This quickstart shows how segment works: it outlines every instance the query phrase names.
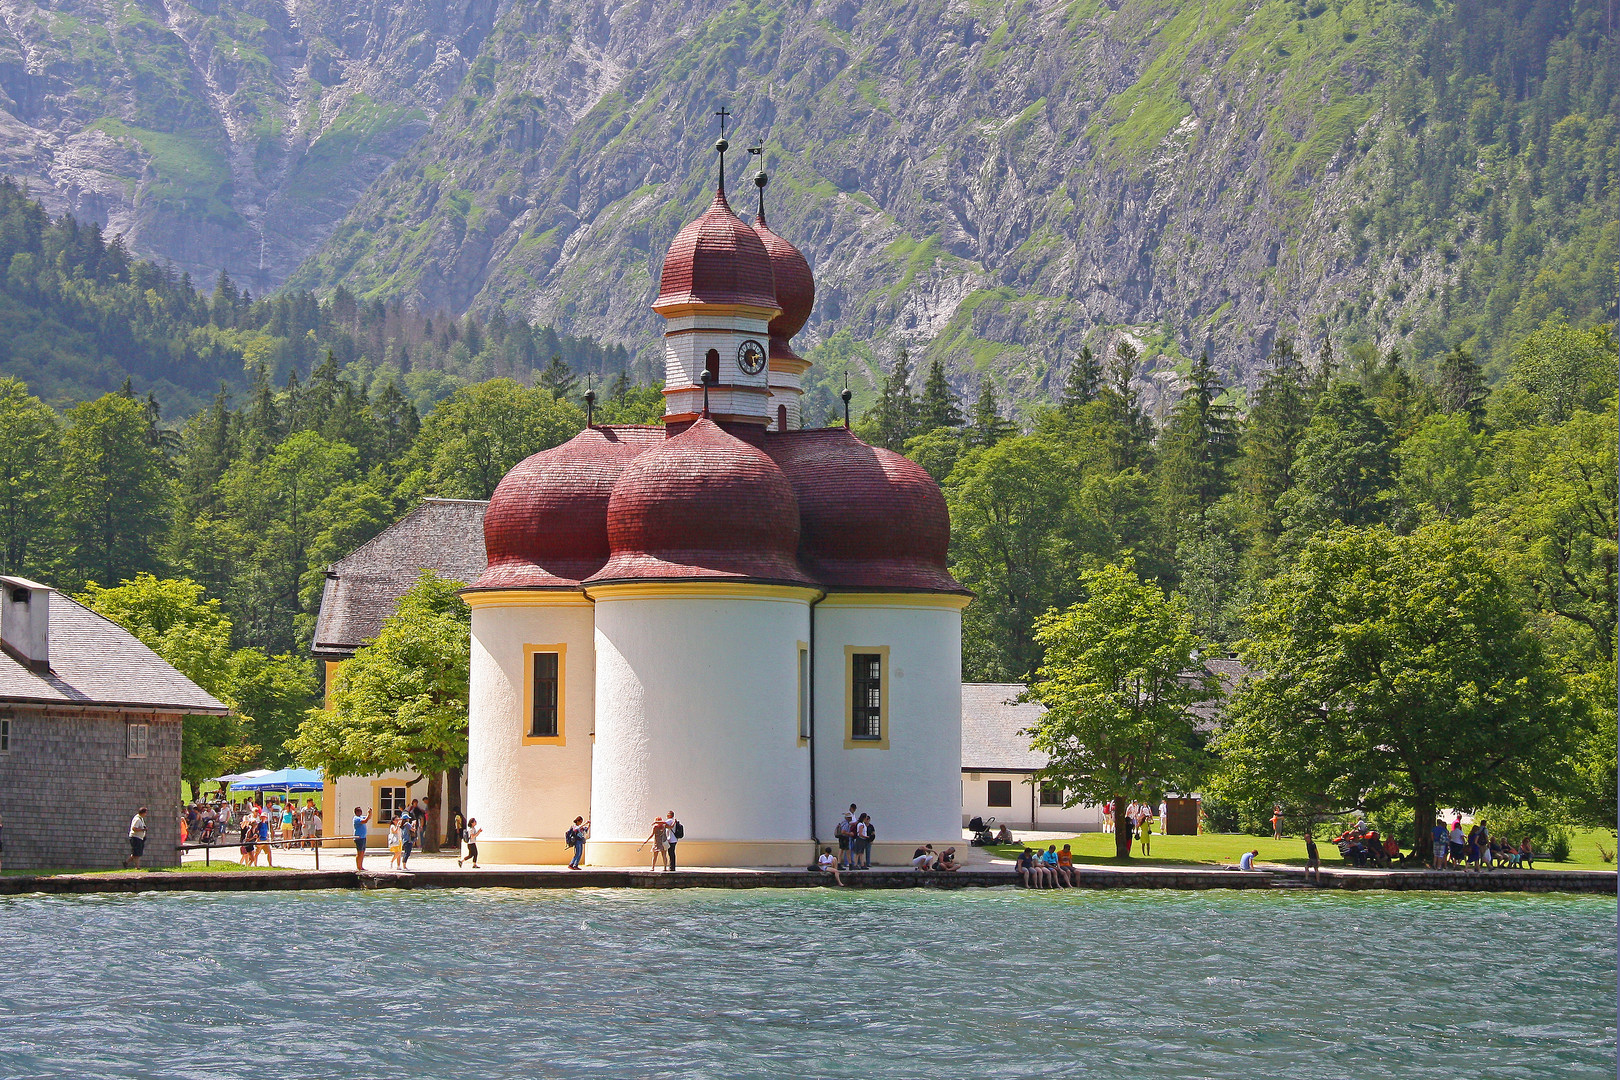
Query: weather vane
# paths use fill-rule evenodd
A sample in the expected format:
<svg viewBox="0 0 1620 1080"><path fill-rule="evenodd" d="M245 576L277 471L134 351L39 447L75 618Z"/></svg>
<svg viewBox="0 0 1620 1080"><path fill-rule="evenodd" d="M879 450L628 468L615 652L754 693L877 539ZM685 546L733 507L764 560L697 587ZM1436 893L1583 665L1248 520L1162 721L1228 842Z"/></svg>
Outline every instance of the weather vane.
<svg viewBox="0 0 1620 1080"><path fill-rule="evenodd" d="M759 168L754 177L753 181L758 190L759 202L758 216L761 223L765 222L765 211L763 201L763 194L768 181L768 176L764 169L763 152L763 141L747 149L748 153L759 158Z"/></svg>

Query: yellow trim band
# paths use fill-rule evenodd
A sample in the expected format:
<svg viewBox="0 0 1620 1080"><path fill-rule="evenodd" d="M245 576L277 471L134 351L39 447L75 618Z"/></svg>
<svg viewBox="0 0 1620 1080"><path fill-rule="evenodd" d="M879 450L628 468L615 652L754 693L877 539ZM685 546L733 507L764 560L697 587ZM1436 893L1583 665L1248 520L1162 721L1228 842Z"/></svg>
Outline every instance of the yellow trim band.
<svg viewBox="0 0 1620 1080"><path fill-rule="evenodd" d="M682 581L665 583L638 582L592 586L588 595L592 601L643 599L744 599L807 603L820 594L820 590L808 587L751 583Z"/></svg>
<svg viewBox="0 0 1620 1080"><path fill-rule="evenodd" d="M959 594L937 593L874 593L830 592L820 606L824 608L841 607L903 607L963 610L973 598Z"/></svg>
<svg viewBox="0 0 1620 1080"><path fill-rule="evenodd" d="M582 591L570 589L562 590L506 590L464 591L460 595L469 608L490 607L591 607L591 601Z"/></svg>

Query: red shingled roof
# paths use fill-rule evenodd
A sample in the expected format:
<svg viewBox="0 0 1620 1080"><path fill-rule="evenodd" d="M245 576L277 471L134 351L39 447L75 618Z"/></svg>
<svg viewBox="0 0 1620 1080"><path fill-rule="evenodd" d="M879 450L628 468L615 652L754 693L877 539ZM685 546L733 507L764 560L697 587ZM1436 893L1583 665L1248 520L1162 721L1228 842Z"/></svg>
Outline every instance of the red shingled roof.
<svg viewBox="0 0 1620 1080"><path fill-rule="evenodd" d="M769 256L773 275L776 301L782 312L768 324L773 354L783 351L791 353L787 342L802 329L812 312L815 296L815 284L808 262L796 246L771 230L762 211L752 224L753 230L758 234Z"/></svg>
<svg viewBox="0 0 1620 1080"><path fill-rule="evenodd" d="M662 268L660 291L653 308L682 303L743 304L766 308L778 307L771 260L759 235L733 213L722 191L717 191L713 202L702 215L682 229L669 248Z"/></svg>
<svg viewBox="0 0 1620 1080"><path fill-rule="evenodd" d="M607 533L612 553L606 565L589 579L593 583L636 580L729 579L813 585L795 559L799 538L799 513L792 486L769 456L704 417L629 464L614 486L607 513Z"/></svg>
<svg viewBox="0 0 1620 1080"><path fill-rule="evenodd" d="M590 427L564 444L533 455L516 465L499 483L483 520L488 567L471 587L475 589L528 588L571 588L600 569L609 557L607 526L609 496L622 472L637 455L664 442L662 428L627 426Z"/></svg>

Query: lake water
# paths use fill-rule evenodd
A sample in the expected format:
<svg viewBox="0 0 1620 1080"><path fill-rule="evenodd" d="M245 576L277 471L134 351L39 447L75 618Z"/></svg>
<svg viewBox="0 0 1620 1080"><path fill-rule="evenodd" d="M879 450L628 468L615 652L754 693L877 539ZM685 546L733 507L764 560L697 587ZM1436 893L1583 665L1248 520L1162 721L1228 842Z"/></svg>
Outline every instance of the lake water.
<svg viewBox="0 0 1620 1080"><path fill-rule="evenodd" d="M1610 1077L1615 1075L1616 904L1613 898L1325 893L1016 892L604 891L566 892L454 891L0 898L0 1077L528 1078L533 1077L795 1077L1417 1078Z"/></svg>

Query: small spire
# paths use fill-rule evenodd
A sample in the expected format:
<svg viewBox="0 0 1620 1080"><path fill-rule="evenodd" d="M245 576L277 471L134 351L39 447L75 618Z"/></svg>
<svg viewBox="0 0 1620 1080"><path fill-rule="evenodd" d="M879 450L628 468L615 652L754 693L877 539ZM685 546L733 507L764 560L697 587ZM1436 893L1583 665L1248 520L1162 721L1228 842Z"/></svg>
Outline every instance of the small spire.
<svg viewBox="0 0 1620 1080"><path fill-rule="evenodd" d="M850 427L850 403L852 399L852 393L848 386L848 376L846 372L844 379L845 384L840 396L843 403L844 413L844 426L847 431Z"/></svg>
<svg viewBox="0 0 1620 1080"><path fill-rule="evenodd" d="M720 118L721 135L714 146L719 156L719 173L718 192L723 197L725 192L724 181L724 155L729 146L728 142L725 137L725 126L727 118L731 115L730 111L727 107L723 106L714 114Z"/></svg>
<svg viewBox="0 0 1620 1080"><path fill-rule="evenodd" d="M748 149L748 154L759 157L759 168L754 177L753 182L758 190L758 222L762 225L766 224L765 209L763 199L764 190L768 183L768 176L764 169L763 156L763 141Z"/></svg>
<svg viewBox="0 0 1620 1080"><path fill-rule="evenodd" d="M596 401L596 393L592 385L593 375L587 375L587 390L584 395L584 400L587 407L587 430L593 427L594 406Z"/></svg>
<svg viewBox="0 0 1620 1080"><path fill-rule="evenodd" d="M709 395L709 388L712 378L711 373L706 369L700 374L700 379L703 389L703 397L702 418L709 418L710 414Z"/></svg>

